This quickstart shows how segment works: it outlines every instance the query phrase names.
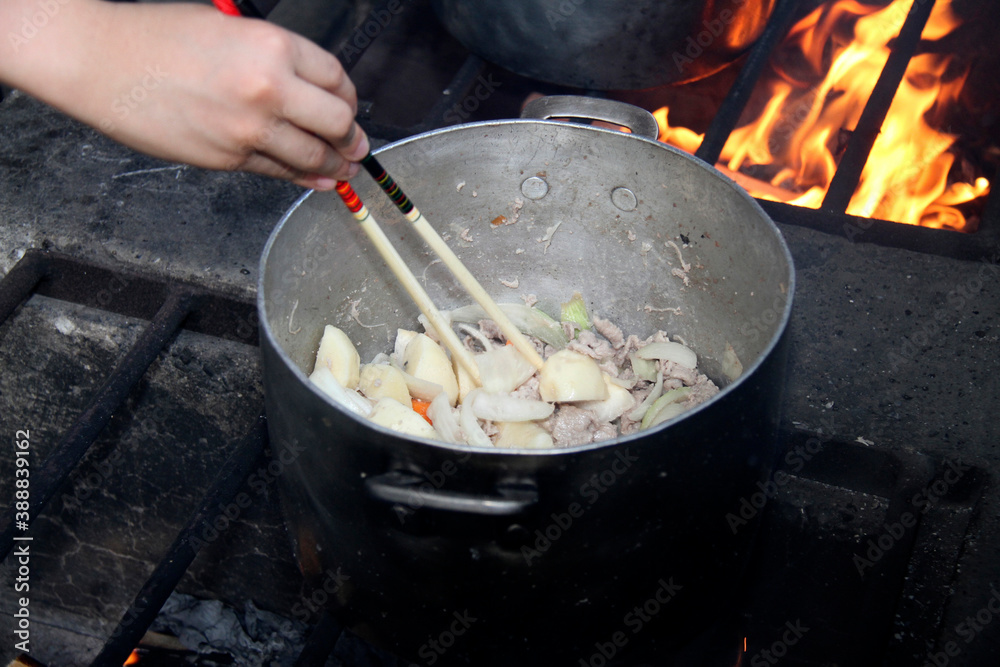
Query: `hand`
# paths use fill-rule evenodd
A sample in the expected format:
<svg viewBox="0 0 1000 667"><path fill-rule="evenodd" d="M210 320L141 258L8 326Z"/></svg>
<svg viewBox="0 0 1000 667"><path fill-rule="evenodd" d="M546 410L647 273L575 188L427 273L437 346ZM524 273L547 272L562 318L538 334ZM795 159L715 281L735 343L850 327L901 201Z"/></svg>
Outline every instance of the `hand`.
<svg viewBox="0 0 1000 667"><path fill-rule="evenodd" d="M226 16L207 7L190 4L122 4L90 0L62 0L50 22L25 44L1 46L0 60L14 63L10 67L0 66L0 77L127 145L152 156L213 169L244 170L282 178L310 188L333 189L336 180L351 177L358 169L356 162L369 151L367 138L354 120L357 104L355 88L335 57L306 39L264 21ZM28 16L39 7L34 0L2 0L22 7ZM0 28L19 24L19 18L10 19L10 5L0 12Z"/></svg>

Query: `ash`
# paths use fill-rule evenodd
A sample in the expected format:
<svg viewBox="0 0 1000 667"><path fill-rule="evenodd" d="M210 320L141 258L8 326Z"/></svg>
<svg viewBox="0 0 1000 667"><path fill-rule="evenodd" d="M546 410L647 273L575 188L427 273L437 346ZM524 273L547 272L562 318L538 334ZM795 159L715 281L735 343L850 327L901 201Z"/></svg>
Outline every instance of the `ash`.
<svg viewBox="0 0 1000 667"><path fill-rule="evenodd" d="M187 648L206 660L197 664L223 664L241 667L293 667L302 654L312 628L301 622L258 608L250 601L245 603L242 612L216 600L201 600L191 596L174 592L161 609L149 630L175 636ZM336 627L337 641L324 667L415 667L410 663L369 644L352 633Z"/></svg>
<svg viewBox="0 0 1000 667"><path fill-rule="evenodd" d="M225 653L233 658L232 664L241 667L292 667L305 643L307 628L303 623L257 608L252 601L247 601L242 611L238 611L217 600L202 600L175 592L166 602L150 630L174 635L189 649L203 655Z"/></svg>

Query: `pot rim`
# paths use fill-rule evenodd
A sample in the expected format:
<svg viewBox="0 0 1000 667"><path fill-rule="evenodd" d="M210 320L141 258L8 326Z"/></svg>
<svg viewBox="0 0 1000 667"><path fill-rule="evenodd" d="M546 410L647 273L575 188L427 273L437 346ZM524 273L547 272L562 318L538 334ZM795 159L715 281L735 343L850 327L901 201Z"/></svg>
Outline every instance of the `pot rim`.
<svg viewBox="0 0 1000 667"><path fill-rule="evenodd" d="M296 211L315 191L308 190L287 210L271 232L259 260L256 302L262 345L264 340L274 349L282 363L318 398L358 423L391 437L403 438L420 446L428 446L450 452L500 456L540 456L569 455L631 443L668 428L699 413L734 391L747 381L772 354L788 328L795 296L796 276L794 262L783 235L776 224L753 197L733 180L712 166L684 151L659 141L615 130L562 121L534 119L510 119L483 121L454 125L411 136L385 145L374 151L375 156L386 149L402 147L421 140L458 131L481 128L506 128L522 125L536 126L540 124L547 125L571 126L585 132L595 132L616 135L627 141L641 141L676 155L704 171L708 177L720 179L749 204L775 236L788 268L787 298L775 331L761 353L739 377L720 389L717 395L685 412L650 429L611 439L563 448L537 449L503 449L451 444L442 441L405 435L366 420L344 409L314 385L277 341L268 322L264 285L266 269L272 248L285 224Z"/></svg>

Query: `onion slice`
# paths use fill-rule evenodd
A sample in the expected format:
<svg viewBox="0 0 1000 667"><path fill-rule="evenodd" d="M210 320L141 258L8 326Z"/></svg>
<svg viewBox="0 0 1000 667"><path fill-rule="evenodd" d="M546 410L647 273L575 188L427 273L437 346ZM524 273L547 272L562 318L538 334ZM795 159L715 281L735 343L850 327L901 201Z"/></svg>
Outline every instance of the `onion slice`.
<svg viewBox="0 0 1000 667"><path fill-rule="evenodd" d="M485 433L480 425L473 411L472 406L481 390L476 388L468 396L465 401L461 404L459 421L466 438L467 445L480 447L493 447L493 443Z"/></svg>
<svg viewBox="0 0 1000 667"><path fill-rule="evenodd" d="M507 393L512 392L519 387L535 373L535 367L525 359L523 355L512 346L505 346L489 349L485 353L476 354L475 359L480 373L483 391L490 393Z"/></svg>
<svg viewBox="0 0 1000 667"><path fill-rule="evenodd" d="M682 387L665 392L655 401L647 411L642 420L640 429L647 429L674 417L685 411L686 407L680 404L691 394L691 387Z"/></svg>
<svg viewBox="0 0 1000 667"><path fill-rule="evenodd" d="M320 364L309 377L310 381L339 405L350 412L363 417L368 417L372 410L372 404L355 390L345 388L337 379L325 364Z"/></svg>
<svg viewBox="0 0 1000 667"><path fill-rule="evenodd" d="M447 395L441 392L432 400L427 410L427 415L431 420L434 428L443 441L453 444L464 444L465 440L456 410L449 405Z"/></svg>
<svg viewBox="0 0 1000 667"><path fill-rule="evenodd" d="M661 409L653 411L652 409L647 412L647 416L653 415L648 421L644 418L641 429L648 429L656 426L683 413L687 409L682 403L669 403Z"/></svg>
<svg viewBox="0 0 1000 667"><path fill-rule="evenodd" d="M481 391L465 403L471 403L472 410L477 418L498 422L515 422L536 421L548 418L554 411L554 405L543 401L519 398L503 394L495 394Z"/></svg>
<svg viewBox="0 0 1000 667"><path fill-rule="evenodd" d="M693 369L697 368L697 355L689 348L679 343L673 342L656 342L637 349L636 355L641 359L655 359L672 361L688 368Z"/></svg>
<svg viewBox="0 0 1000 667"><path fill-rule="evenodd" d="M391 365L401 372L411 396L421 400L432 401L439 394L445 391L442 385L416 377L406 372L400 364L394 360Z"/></svg>
<svg viewBox="0 0 1000 667"><path fill-rule="evenodd" d="M557 349L563 349L569 342L560 324L541 310L522 304L498 304L499 308L511 321L518 330L527 335L535 337ZM490 318L479 305L470 305L453 310L446 314L454 322L474 324L481 320Z"/></svg>
<svg viewBox="0 0 1000 667"><path fill-rule="evenodd" d="M651 391L640 405L628 414L628 418L633 421L638 421L642 420L647 411L652 405L662 394L663 377L662 373L658 373L655 383Z"/></svg>

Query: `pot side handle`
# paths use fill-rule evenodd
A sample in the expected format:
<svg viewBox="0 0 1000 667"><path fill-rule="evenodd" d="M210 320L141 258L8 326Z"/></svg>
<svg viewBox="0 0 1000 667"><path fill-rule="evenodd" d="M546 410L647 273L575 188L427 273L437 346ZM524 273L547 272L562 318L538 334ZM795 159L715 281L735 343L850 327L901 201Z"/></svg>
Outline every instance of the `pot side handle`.
<svg viewBox="0 0 1000 667"><path fill-rule="evenodd" d="M555 95L540 98L526 104L521 113L521 118L531 118L547 120L553 118L568 118L603 121L628 128L635 135L654 140L658 139L659 127L653 115L645 109L619 101L573 95Z"/></svg>
<svg viewBox="0 0 1000 667"><path fill-rule="evenodd" d="M523 486L498 486L497 495L491 496L471 494L432 488L427 488L428 482L425 477L400 471L392 471L365 480L365 487L370 496L382 502L488 516L507 516L521 513L538 503L537 490Z"/></svg>

